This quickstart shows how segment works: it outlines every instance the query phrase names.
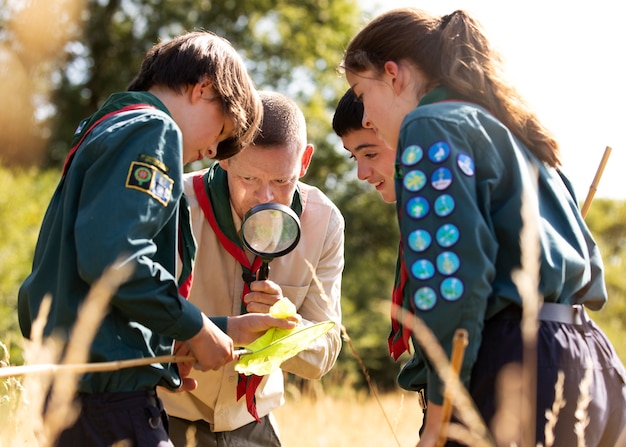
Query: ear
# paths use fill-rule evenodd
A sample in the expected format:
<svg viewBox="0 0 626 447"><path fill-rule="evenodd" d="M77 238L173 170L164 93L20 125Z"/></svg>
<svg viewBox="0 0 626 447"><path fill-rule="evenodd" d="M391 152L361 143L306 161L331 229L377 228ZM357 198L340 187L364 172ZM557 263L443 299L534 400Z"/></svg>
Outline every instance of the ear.
<svg viewBox="0 0 626 447"><path fill-rule="evenodd" d="M389 78L390 84L393 88L397 95L402 89L404 78L403 73L400 66L396 62L392 61L387 61L384 65L384 75Z"/></svg>
<svg viewBox="0 0 626 447"><path fill-rule="evenodd" d="M311 144L307 144L302 156L301 163L300 178L302 178L306 173L310 164L314 150L314 146Z"/></svg>
<svg viewBox="0 0 626 447"><path fill-rule="evenodd" d="M222 159L224 160L220 160L219 163L220 167L226 171L228 171L228 159Z"/></svg>
<svg viewBox="0 0 626 447"><path fill-rule="evenodd" d="M204 77L201 81L195 84L191 88L191 101L196 102L202 99L210 99L214 96L214 92L211 80L207 77Z"/></svg>

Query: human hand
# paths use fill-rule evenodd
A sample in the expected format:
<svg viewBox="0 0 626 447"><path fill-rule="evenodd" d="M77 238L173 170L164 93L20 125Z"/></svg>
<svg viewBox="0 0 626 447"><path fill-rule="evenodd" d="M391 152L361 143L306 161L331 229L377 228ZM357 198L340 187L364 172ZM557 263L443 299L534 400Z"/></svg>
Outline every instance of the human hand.
<svg viewBox="0 0 626 447"><path fill-rule="evenodd" d="M227 363L235 359L233 352L233 340L220 329L210 320L203 314L203 327L195 336L185 342L190 352L196 359L193 367L202 371L218 369Z"/></svg>
<svg viewBox="0 0 626 447"><path fill-rule="evenodd" d="M426 412L426 418L423 422L424 426L424 430L418 442L416 447L434 447L436 446L440 428L443 409L443 406L434 404L430 401L428 403L428 409Z"/></svg>
<svg viewBox="0 0 626 447"><path fill-rule="evenodd" d="M283 298L282 290L278 284L270 280L263 280L259 281L255 281L250 284L250 292L246 294L243 298L246 308L249 313L268 313L272 305Z"/></svg>
<svg viewBox="0 0 626 447"><path fill-rule="evenodd" d="M190 391L195 390L198 384L195 379L188 377L193 367L194 362L190 361L182 362L177 363L182 382L180 387L175 392ZM178 357L186 357L191 356L191 352L187 344L179 341L175 341L174 348L174 355Z"/></svg>
<svg viewBox="0 0 626 447"><path fill-rule="evenodd" d="M273 327L284 329L294 329L301 320L301 316L298 314L288 318L278 318L266 313L249 313L243 315L228 317L228 333L232 338L237 346L246 346L264 334L269 329Z"/></svg>

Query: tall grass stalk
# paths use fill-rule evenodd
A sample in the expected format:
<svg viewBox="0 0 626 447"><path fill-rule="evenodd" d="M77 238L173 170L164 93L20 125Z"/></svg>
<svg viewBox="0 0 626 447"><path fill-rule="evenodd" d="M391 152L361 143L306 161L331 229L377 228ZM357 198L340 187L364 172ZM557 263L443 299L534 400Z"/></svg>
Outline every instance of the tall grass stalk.
<svg viewBox="0 0 626 447"><path fill-rule="evenodd" d="M397 305L392 304L392 313L405 327L410 328L416 341L428 357L443 383L445 388L450 390L451 394L455 396L455 404L456 413L460 421L464 423L469 431L469 436L462 441L476 447L489 446L496 446L492 437L467 390L453 370L445 352L431 330L422 319Z"/></svg>
<svg viewBox="0 0 626 447"><path fill-rule="evenodd" d="M52 446L62 431L75 422L80 409L74 402L76 387L80 373L69 368L64 374L56 374L52 371L39 370L34 374L27 374L21 382L22 386L7 394L7 400L14 405L5 420L0 441L1 447L38 445L42 447ZM37 317L32 324L31 339L25 342L24 351L25 364L56 363L67 366L87 361L90 346L103 317L106 313L111 297L120 285L130 277L133 268L129 265L119 268L108 268L97 282L92 287L81 308L77 320L64 349L63 341L53 336L44 339L43 335L51 304L50 296L46 296L42 302ZM15 383L17 379L10 377L2 382L8 384Z"/></svg>
<svg viewBox="0 0 626 447"><path fill-rule="evenodd" d="M535 447L536 431L537 350L537 336L539 325L538 317L543 298L539 293L540 261L541 254L538 225L539 218L538 213L539 208L537 190L524 189L521 206L522 227L520 231L520 244L521 268L512 272L512 279L517 288L522 301L522 309L521 329L523 344L521 418L521 447ZM535 168L534 179L538 176Z"/></svg>

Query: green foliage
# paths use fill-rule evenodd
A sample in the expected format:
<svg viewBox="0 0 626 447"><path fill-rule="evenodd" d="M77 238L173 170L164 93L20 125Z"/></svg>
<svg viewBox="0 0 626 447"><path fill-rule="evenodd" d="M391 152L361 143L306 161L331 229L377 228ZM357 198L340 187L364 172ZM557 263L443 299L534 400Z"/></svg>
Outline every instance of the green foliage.
<svg viewBox="0 0 626 447"><path fill-rule="evenodd" d="M0 233L2 237L0 244L0 334L4 343L10 345L12 362L18 362L22 360L19 348L21 338L17 322L17 294L19 286L29 273L39 229L41 222L59 175L57 171L39 171L35 169L24 171L12 171L0 166L0 190L5 192L0 198Z"/></svg>
<svg viewBox="0 0 626 447"><path fill-rule="evenodd" d="M626 202L601 199L596 199L590 209L586 220L600 248L605 265L605 274L609 298L607 305L600 312L590 312L590 316L596 321L611 340L621 360L626 363L626 346L623 342L626 325L626 277L623 272L626 267Z"/></svg>
<svg viewBox="0 0 626 447"><path fill-rule="evenodd" d="M127 2L88 0L82 34L68 47L67 62L58 72L60 80L53 103L57 111L49 148L50 163L60 164L69 148L69 140L78 122L91 113L114 91L124 90L137 71L146 52L156 41L170 38L187 30L206 29L226 38L241 52L258 87L286 93L300 104L307 118L310 140L317 148L316 159L309 172L309 181L319 186L324 185L331 169L337 176L346 170L345 161L334 148L330 124L335 105L346 86L345 80L336 72L345 46L359 24L360 11L357 0L286 0L278 1L256 0L235 1L183 0L131 0Z"/></svg>
<svg viewBox="0 0 626 447"><path fill-rule="evenodd" d="M402 364L393 362L388 352L387 341L390 328L389 309L394 277L397 250L399 238L394 205L385 203L381 199L379 193L361 182L352 181L344 186L340 192L336 191L330 195L342 212L346 221L345 258L345 266L342 284L342 295L343 323L351 339L358 356L362 358L369 374L381 389L395 387L395 378ZM360 385L364 385L365 379L354 356L347 345L342 352L337 369L340 373L355 377Z"/></svg>

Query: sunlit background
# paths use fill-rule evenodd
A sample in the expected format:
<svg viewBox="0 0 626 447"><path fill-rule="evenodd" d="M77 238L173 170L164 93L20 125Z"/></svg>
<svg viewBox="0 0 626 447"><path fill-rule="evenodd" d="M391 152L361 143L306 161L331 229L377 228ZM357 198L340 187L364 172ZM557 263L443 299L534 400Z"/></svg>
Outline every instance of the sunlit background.
<svg viewBox="0 0 626 447"><path fill-rule="evenodd" d="M574 184L578 198L581 202L587 194L606 146L613 148L595 197L626 199L626 113L624 107L626 103L626 63L623 56L626 45L623 20L617 3L607 0L586 1L534 0L515 2L488 0L361 0L363 7L379 12L397 7L416 6L438 14L446 14L458 9L471 10L485 27L494 44L503 54L511 77L547 126L555 133L562 147L564 171Z"/></svg>

